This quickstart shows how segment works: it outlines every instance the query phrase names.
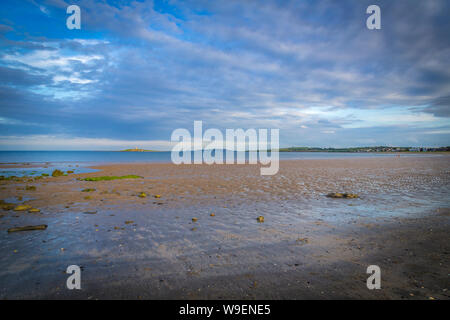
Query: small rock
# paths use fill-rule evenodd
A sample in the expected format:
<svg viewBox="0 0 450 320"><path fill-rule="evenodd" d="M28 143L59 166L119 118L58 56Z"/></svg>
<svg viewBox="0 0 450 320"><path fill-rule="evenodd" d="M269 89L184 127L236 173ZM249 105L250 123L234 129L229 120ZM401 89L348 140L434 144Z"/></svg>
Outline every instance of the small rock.
<svg viewBox="0 0 450 320"><path fill-rule="evenodd" d="M33 208L29 205L19 205L15 207L14 210L15 211L26 211L31 209Z"/></svg>
<svg viewBox="0 0 450 320"><path fill-rule="evenodd" d="M264 217L263 216L259 216L257 219L257 220L259 223L263 223L264 221Z"/></svg>
<svg viewBox="0 0 450 320"><path fill-rule="evenodd" d="M360 197L356 194L347 193L343 195L346 197L344 198L358 198Z"/></svg>
<svg viewBox="0 0 450 320"><path fill-rule="evenodd" d="M304 244L309 243L309 239L307 238L299 238L295 241L298 242L302 243Z"/></svg>
<svg viewBox="0 0 450 320"><path fill-rule="evenodd" d="M62 176L64 175L63 171L56 169L52 172L52 177L57 177Z"/></svg>
<svg viewBox="0 0 450 320"><path fill-rule="evenodd" d="M194 218L196 217L192 218L193 223L194 222L197 222L198 220L198 218Z"/></svg>
<svg viewBox="0 0 450 320"><path fill-rule="evenodd" d="M143 198L147 197L146 193L142 192L138 195L138 196L142 198Z"/></svg>
<svg viewBox="0 0 450 320"><path fill-rule="evenodd" d="M360 197L356 194L346 193L330 193L326 196L332 198L357 198Z"/></svg>
<svg viewBox="0 0 450 320"><path fill-rule="evenodd" d="M40 211L41 210L36 208L32 208L27 211L30 213L39 213Z"/></svg>
<svg viewBox="0 0 450 320"><path fill-rule="evenodd" d="M10 203L2 203L1 206L2 209L7 211L11 210L15 208L15 205Z"/></svg>
<svg viewBox="0 0 450 320"><path fill-rule="evenodd" d="M47 225L37 225L33 226L29 226L19 227L11 228L7 230L8 232L9 233L21 231L41 230L45 230L47 227Z"/></svg>
<svg viewBox="0 0 450 320"><path fill-rule="evenodd" d="M211 213L210 216L213 217L215 216L215 213Z"/></svg>
<svg viewBox="0 0 450 320"><path fill-rule="evenodd" d="M161 198L161 195L158 194L153 197L157 198Z"/></svg>

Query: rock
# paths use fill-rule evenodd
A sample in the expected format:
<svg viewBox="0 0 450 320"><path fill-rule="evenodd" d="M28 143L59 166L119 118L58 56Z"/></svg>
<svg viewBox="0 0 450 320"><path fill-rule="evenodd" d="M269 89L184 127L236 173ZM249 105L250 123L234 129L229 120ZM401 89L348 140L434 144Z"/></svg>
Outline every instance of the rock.
<svg viewBox="0 0 450 320"><path fill-rule="evenodd" d="M36 208L32 208L27 211L30 213L39 213L40 211L41 210Z"/></svg>
<svg viewBox="0 0 450 320"><path fill-rule="evenodd" d="M146 193L142 192L138 195L138 196L142 198L143 198L147 197Z"/></svg>
<svg viewBox="0 0 450 320"><path fill-rule="evenodd" d="M196 217L192 218L193 223L194 222L197 222L198 220L198 218L194 218Z"/></svg>
<svg viewBox="0 0 450 320"><path fill-rule="evenodd" d="M29 205L19 205L15 207L14 210L15 211L26 211L31 209L33 208Z"/></svg>
<svg viewBox="0 0 450 320"><path fill-rule="evenodd" d="M309 243L309 239L307 238L299 238L295 241L303 244Z"/></svg>
<svg viewBox="0 0 450 320"><path fill-rule="evenodd" d="M56 177L63 176L64 174L61 170L55 169L52 173L52 177Z"/></svg>
<svg viewBox="0 0 450 320"><path fill-rule="evenodd" d="M156 198L161 198L161 195L158 194L158 195L153 196Z"/></svg>
<svg viewBox="0 0 450 320"><path fill-rule="evenodd" d="M15 205L10 203L2 203L1 206L2 209L7 211L11 210L15 208Z"/></svg>
<svg viewBox="0 0 450 320"><path fill-rule="evenodd" d="M66 172L68 173L66 174L73 174L75 172L71 170L70 170Z"/></svg>
<svg viewBox="0 0 450 320"><path fill-rule="evenodd" d="M96 211L87 211L82 213L86 214L95 214L98 212Z"/></svg>
<svg viewBox="0 0 450 320"><path fill-rule="evenodd" d="M93 198L90 196L85 196L84 199L86 200L90 200Z"/></svg>
<svg viewBox="0 0 450 320"><path fill-rule="evenodd" d="M330 193L326 196L332 198L342 198L344 197L343 194L339 193Z"/></svg>
<svg viewBox="0 0 450 320"><path fill-rule="evenodd" d="M213 217L215 216L215 213L211 213L210 216Z"/></svg>
<svg viewBox="0 0 450 320"><path fill-rule="evenodd" d="M29 226L19 227L11 228L7 230L8 232L9 233L21 231L41 230L45 230L47 227L47 225L37 225L33 226Z"/></svg>
<svg viewBox="0 0 450 320"><path fill-rule="evenodd" d="M135 222L131 220L123 222L126 224L131 224Z"/></svg>
<svg viewBox="0 0 450 320"><path fill-rule="evenodd" d="M25 190L31 191L35 191L36 190L36 186L26 186Z"/></svg>
<svg viewBox="0 0 450 320"><path fill-rule="evenodd" d="M86 188L80 191L83 192L93 192L97 190L94 188Z"/></svg>
<svg viewBox="0 0 450 320"><path fill-rule="evenodd" d="M358 198L360 197L356 194L348 193L330 193L326 196L332 198Z"/></svg>
<svg viewBox="0 0 450 320"><path fill-rule="evenodd" d="M259 216L257 219L257 220L259 223L263 223L264 221L264 217L263 216Z"/></svg>

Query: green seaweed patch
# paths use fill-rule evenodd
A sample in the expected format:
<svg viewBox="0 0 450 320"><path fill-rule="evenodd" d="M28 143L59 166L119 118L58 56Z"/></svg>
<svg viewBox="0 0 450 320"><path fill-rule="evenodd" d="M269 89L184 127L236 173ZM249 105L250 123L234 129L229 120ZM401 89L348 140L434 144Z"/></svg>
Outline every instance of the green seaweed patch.
<svg viewBox="0 0 450 320"><path fill-rule="evenodd" d="M93 177L81 179L83 181L106 181L124 179L139 179L143 178L143 177L135 175L126 175L124 176L109 176Z"/></svg>
<svg viewBox="0 0 450 320"><path fill-rule="evenodd" d="M15 176L11 176L7 177L3 176L0 176L0 180L4 180L11 181L9 180L17 181L21 181L21 179L19 177Z"/></svg>
<svg viewBox="0 0 450 320"><path fill-rule="evenodd" d="M64 172L60 170L57 169L52 172L52 177L56 177L63 176L64 174Z"/></svg>

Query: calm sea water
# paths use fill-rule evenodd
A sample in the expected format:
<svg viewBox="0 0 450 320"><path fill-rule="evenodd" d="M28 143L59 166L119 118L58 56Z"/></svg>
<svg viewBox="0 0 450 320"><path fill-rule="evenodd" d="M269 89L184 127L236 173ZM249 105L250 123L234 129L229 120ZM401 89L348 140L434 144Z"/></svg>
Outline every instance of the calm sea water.
<svg viewBox="0 0 450 320"><path fill-rule="evenodd" d="M92 165L115 163L171 163L171 152L125 152L103 151L0 151L0 176L33 176L45 174L51 174L54 169L66 171L71 170L77 173L83 173L94 172L98 170L88 168ZM339 153L317 152L286 152L280 154L280 160L297 159L328 159L351 158L386 157L395 157L397 154L367 153ZM429 156L432 154L402 154L402 156Z"/></svg>
<svg viewBox="0 0 450 320"><path fill-rule="evenodd" d="M0 163L6 164L21 163L46 163L56 164L60 163L69 164L84 164L119 163L142 162L159 162L166 163L171 162L171 152L125 152L103 151L0 151ZM281 160L290 159L327 159L350 158L385 157L395 157L397 154L377 153L341 153L319 152L283 152L279 154ZM401 156L415 157L420 156L428 156L432 155L439 156L435 154L402 154Z"/></svg>

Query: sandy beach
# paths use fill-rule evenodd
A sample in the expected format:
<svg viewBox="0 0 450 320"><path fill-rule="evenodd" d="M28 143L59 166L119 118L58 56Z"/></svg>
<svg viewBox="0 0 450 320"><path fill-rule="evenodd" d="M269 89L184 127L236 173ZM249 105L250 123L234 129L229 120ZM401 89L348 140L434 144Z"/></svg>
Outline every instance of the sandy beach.
<svg viewBox="0 0 450 320"><path fill-rule="evenodd" d="M448 299L450 250L450 155L432 157L397 157L354 159L294 160L281 161L279 173L273 176L260 176L258 165L227 165L115 164L92 167L96 172L54 177L12 179L0 181L2 203L30 205L41 212L0 210L0 299L255 299ZM65 268L74 264L82 268L82 290L67 290ZM369 291L366 286L366 267L378 264L382 273L382 289ZM105 181L82 181L85 177L138 175L143 178ZM10 227L47 224L46 230L7 233ZM345 192L359 194L359 199L334 199L325 196L331 192ZM256 221L259 216L264 216L264 223Z"/></svg>

